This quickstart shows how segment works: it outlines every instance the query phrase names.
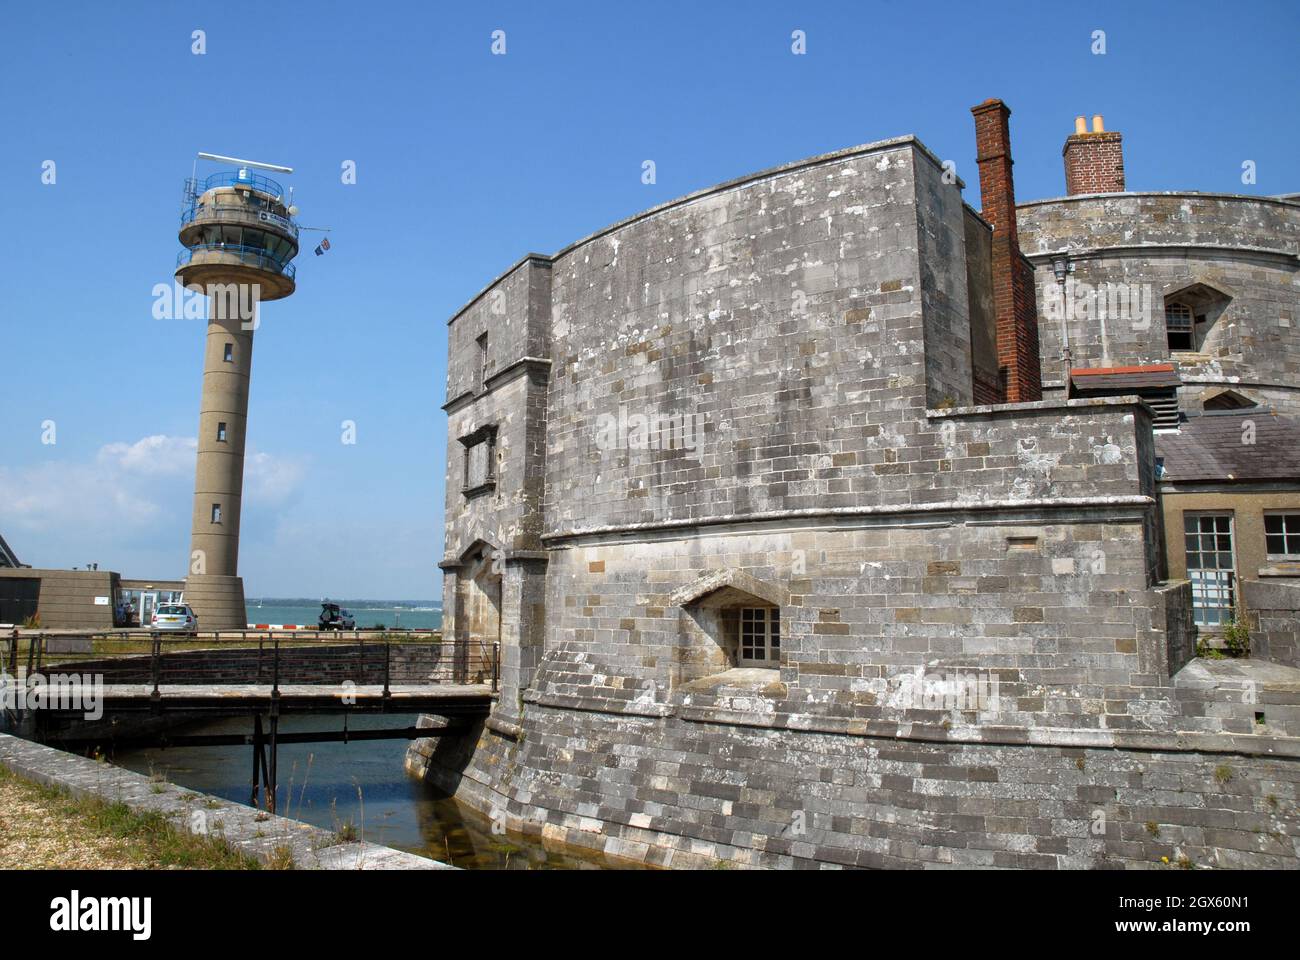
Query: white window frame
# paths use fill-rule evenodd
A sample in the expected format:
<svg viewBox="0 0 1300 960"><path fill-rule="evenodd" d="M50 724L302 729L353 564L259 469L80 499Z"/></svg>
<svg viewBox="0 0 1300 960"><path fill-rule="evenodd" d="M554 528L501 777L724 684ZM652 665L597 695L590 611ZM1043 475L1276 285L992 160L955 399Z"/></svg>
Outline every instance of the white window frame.
<svg viewBox="0 0 1300 960"><path fill-rule="evenodd" d="M1234 620L1236 611L1236 576L1237 572L1235 518L1233 512L1217 511L1183 511L1184 549L1187 576L1192 586L1193 617L1197 626L1213 630L1222 628ZM1227 519L1228 550L1220 550L1217 538L1225 535L1225 531L1202 531L1200 521L1207 518ZM1190 562L1193 553L1200 557L1215 555L1215 566L1193 567ZM1213 550L1204 550L1202 537L1216 537ZM1186 528L1189 519L1197 519L1197 531L1189 533ZM1230 567L1221 566L1220 556L1225 553L1229 555ZM1194 550L1190 543L1192 537L1197 538Z"/></svg>
<svg viewBox="0 0 1300 960"><path fill-rule="evenodd" d="M776 607L741 607L738 612L736 660L738 667L776 668L779 664L781 639L780 626L780 610Z"/></svg>

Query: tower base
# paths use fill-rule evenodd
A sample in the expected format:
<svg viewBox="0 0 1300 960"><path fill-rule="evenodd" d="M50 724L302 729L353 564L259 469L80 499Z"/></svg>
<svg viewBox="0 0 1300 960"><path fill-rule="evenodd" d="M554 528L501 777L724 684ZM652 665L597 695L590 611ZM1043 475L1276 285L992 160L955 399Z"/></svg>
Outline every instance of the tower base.
<svg viewBox="0 0 1300 960"><path fill-rule="evenodd" d="M185 579L184 601L194 610L197 617L200 631L231 630L245 630L248 624L242 578L237 576L191 575Z"/></svg>

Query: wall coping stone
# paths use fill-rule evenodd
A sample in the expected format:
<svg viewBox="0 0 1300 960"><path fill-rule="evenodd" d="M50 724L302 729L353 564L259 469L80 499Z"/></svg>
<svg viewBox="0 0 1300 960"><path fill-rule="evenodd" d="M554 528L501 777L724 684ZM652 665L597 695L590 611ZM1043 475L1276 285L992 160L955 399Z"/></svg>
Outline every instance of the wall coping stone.
<svg viewBox="0 0 1300 960"><path fill-rule="evenodd" d="M207 834L218 837L234 849L269 864L279 847L290 846L296 867L310 869L347 870L363 869L434 870L459 868L403 851L363 841L339 842L331 831L171 784L152 781L149 777L7 734L0 734L0 764L23 778L63 790L75 797L97 797L109 803L121 802L137 813L160 813L178 829L198 834L192 813L202 809L204 822L221 825Z"/></svg>
<svg viewBox="0 0 1300 960"><path fill-rule="evenodd" d="M1232 200L1244 202L1273 203L1288 207L1300 207L1300 202L1291 195L1276 196L1210 192L1204 191L1128 191L1076 194L1021 202L1016 205L1018 210L1036 206L1083 201L1107 198L1133 198L1180 197L1201 198L1213 200Z"/></svg>

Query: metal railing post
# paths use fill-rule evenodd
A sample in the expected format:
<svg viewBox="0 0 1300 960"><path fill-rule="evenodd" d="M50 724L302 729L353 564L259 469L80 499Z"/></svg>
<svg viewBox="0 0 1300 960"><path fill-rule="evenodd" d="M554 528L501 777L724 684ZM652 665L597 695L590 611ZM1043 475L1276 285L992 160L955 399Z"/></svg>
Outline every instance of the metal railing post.
<svg viewBox="0 0 1300 960"><path fill-rule="evenodd" d="M151 666L153 686L151 697L156 700L160 698L161 664L161 653L162 643L160 634L156 632L152 635L151 650Z"/></svg>
<svg viewBox="0 0 1300 960"><path fill-rule="evenodd" d="M384 673L383 696L386 699L390 697L390 662L391 640L386 638L384 644Z"/></svg>
<svg viewBox="0 0 1300 960"><path fill-rule="evenodd" d="M279 695L278 685L279 679L279 636L273 637L273 658L272 671L273 687L271 695L274 700L278 699Z"/></svg>
<svg viewBox="0 0 1300 960"><path fill-rule="evenodd" d="M494 641L493 646L493 664L491 690L495 693L498 689L500 658L500 641Z"/></svg>

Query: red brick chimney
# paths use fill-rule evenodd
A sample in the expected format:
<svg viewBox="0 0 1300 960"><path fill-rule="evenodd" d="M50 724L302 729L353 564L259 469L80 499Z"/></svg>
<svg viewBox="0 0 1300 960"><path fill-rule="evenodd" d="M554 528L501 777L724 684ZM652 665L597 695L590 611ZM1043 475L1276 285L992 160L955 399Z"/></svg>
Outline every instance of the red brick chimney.
<svg viewBox="0 0 1300 960"><path fill-rule="evenodd" d="M1007 403L1041 400L1041 377L1033 268L1021 253L1018 240L1009 132L1010 109L999 99L991 99L971 108L975 120L977 153L983 218L992 225L992 285L996 323L996 343L1004 399Z"/></svg>
<svg viewBox="0 0 1300 960"><path fill-rule="evenodd" d="M1092 131L1088 131L1084 116L1077 117L1075 134L1068 137L1063 148L1067 195L1095 193L1124 192L1125 186L1121 133L1104 131L1103 116L1094 115Z"/></svg>

